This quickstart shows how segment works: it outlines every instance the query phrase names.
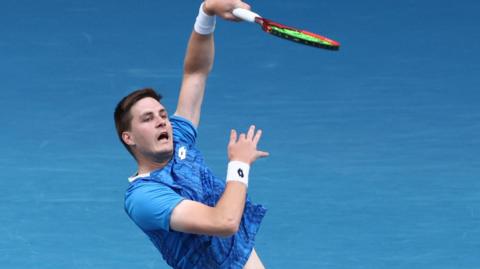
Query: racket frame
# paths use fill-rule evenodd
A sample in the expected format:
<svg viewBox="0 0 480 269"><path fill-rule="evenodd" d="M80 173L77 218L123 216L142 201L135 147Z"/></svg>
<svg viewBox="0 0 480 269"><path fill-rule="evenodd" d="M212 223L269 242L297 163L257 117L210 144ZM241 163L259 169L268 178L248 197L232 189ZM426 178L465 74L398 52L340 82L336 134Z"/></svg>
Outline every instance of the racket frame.
<svg viewBox="0 0 480 269"><path fill-rule="evenodd" d="M263 31L278 37L302 44L316 47L331 50L338 50L340 46L339 42L333 40L315 33L310 32L305 30L301 30L282 24L273 21L262 17L256 13L249 10L240 8L233 9L233 14L237 17L245 21L256 23L260 25Z"/></svg>

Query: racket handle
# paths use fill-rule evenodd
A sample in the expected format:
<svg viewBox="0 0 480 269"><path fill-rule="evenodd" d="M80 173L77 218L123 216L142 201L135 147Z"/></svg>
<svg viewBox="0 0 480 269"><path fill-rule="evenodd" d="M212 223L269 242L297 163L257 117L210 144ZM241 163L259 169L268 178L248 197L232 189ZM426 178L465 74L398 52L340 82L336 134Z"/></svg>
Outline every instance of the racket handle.
<svg viewBox="0 0 480 269"><path fill-rule="evenodd" d="M255 22L255 18L259 17L260 19L261 17L261 16L249 10L241 8L235 8L232 13L237 17L245 21L252 22L252 23Z"/></svg>

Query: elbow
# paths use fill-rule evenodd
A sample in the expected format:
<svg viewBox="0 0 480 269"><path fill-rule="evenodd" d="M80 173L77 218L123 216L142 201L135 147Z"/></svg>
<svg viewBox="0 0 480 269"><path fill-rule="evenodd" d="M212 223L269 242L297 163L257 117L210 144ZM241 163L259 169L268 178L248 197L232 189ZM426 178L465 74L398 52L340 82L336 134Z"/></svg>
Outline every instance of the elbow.
<svg viewBox="0 0 480 269"><path fill-rule="evenodd" d="M184 75L188 75L192 76L197 75L201 76L206 77L209 75L213 68L213 64L206 64L204 65L199 66L197 65L185 65L183 70L184 74Z"/></svg>
<svg viewBox="0 0 480 269"><path fill-rule="evenodd" d="M227 227L226 232L227 230L227 235L225 236L231 236L237 233L239 229L240 223L239 221L231 220L226 227Z"/></svg>
<svg viewBox="0 0 480 269"><path fill-rule="evenodd" d="M222 223L220 231L219 236L224 237L228 237L233 235L237 233L239 229L240 223L240 221L233 219L227 219Z"/></svg>

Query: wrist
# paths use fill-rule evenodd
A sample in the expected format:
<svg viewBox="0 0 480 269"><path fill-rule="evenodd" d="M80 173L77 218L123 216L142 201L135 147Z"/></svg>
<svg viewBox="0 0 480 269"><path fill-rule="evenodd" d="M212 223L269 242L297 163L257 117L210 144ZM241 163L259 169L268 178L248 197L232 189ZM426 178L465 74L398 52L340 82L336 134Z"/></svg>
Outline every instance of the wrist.
<svg viewBox="0 0 480 269"><path fill-rule="evenodd" d="M205 2L203 2L199 8L199 12L194 25L194 30L199 34L203 35L207 35L213 33L215 28L216 22L216 17L214 14L210 15L211 14L209 10L205 8Z"/></svg>
<svg viewBox="0 0 480 269"><path fill-rule="evenodd" d="M249 175L250 165L247 163L239 161L230 161L228 164L227 175L226 182L233 181L235 181L240 182L244 184L248 187Z"/></svg>

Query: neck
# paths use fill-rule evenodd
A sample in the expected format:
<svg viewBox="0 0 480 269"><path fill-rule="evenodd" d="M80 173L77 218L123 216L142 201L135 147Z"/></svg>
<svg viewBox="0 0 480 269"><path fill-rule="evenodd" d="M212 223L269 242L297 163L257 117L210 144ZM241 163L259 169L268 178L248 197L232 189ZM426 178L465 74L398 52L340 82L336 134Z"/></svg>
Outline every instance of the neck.
<svg viewBox="0 0 480 269"><path fill-rule="evenodd" d="M171 159L159 160L152 160L143 158L138 160L137 159L138 167L138 174L142 174L151 172L152 171L160 169L166 166L170 160Z"/></svg>

